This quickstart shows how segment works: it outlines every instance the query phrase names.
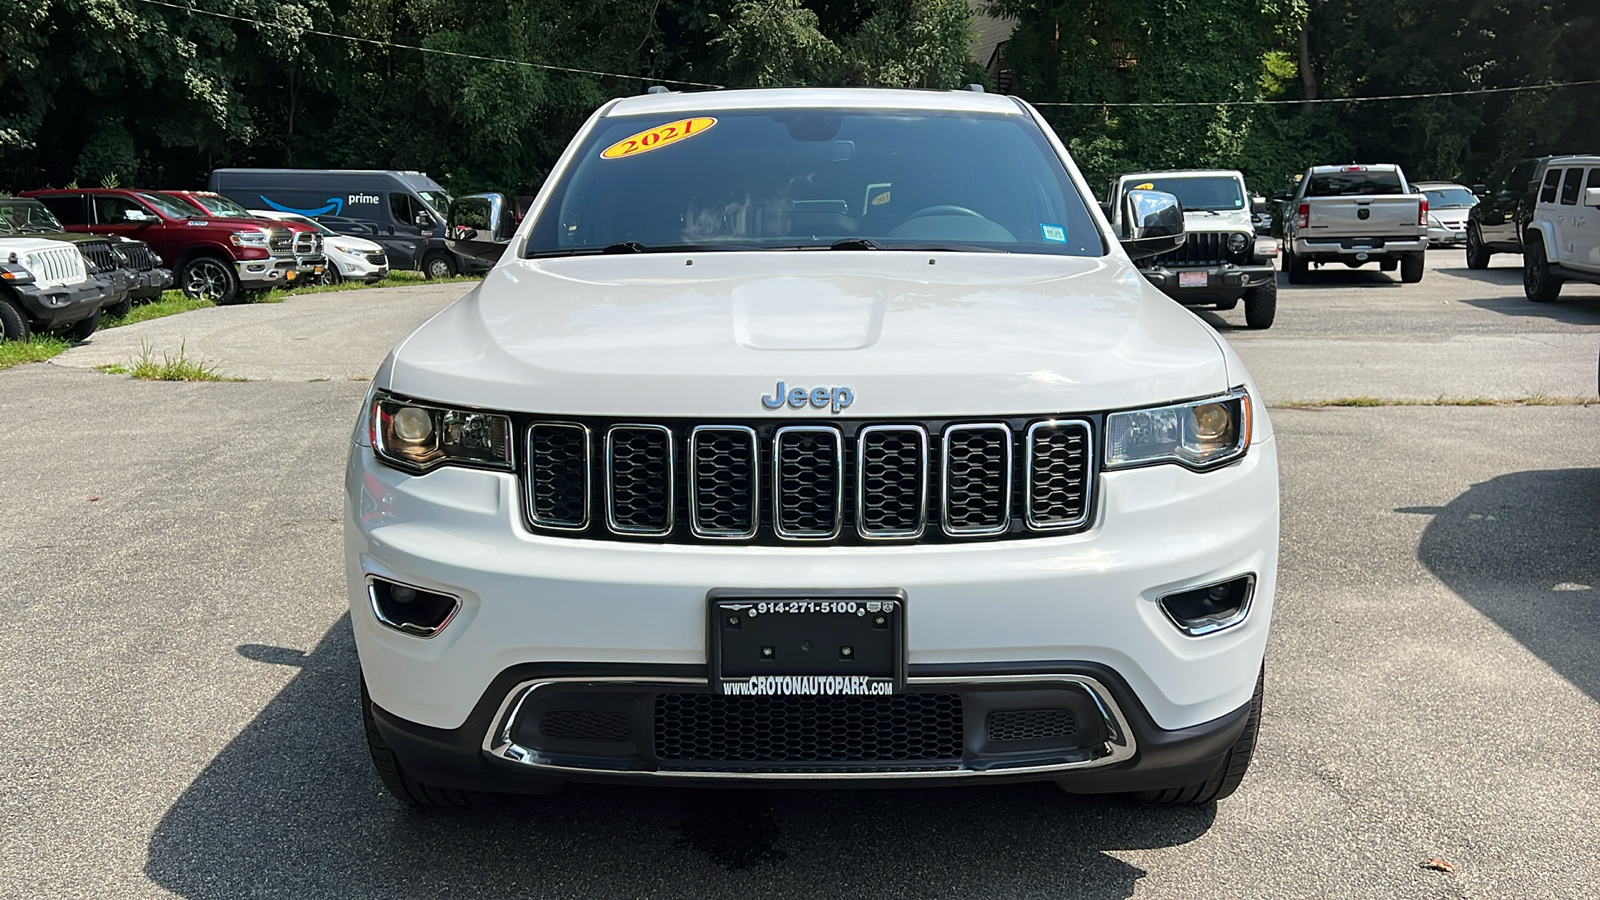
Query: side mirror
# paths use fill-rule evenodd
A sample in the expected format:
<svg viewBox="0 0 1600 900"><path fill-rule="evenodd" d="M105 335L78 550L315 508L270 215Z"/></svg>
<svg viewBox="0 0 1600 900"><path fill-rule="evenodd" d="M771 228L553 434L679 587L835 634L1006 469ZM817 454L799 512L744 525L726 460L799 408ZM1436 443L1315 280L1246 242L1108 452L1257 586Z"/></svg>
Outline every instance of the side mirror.
<svg viewBox="0 0 1600 900"><path fill-rule="evenodd" d="M1288 198L1288 191L1280 189L1279 190L1275 190L1269 195L1269 199L1280 202Z"/></svg>
<svg viewBox="0 0 1600 900"><path fill-rule="evenodd" d="M1180 203L1174 195L1159 191L1133 189L1124 194L1122 205L1122 227L1120 242L1131 258L1142 259L1172 251L1183 245L1186 239L1184 220Z"/></svg>
<svg viewBox="0 0 1600 900"><path fill-rule="evenodd" d="M431 215L425 211L419 211L414 220L415 226L422 230L428 230L434 227L436 223Z"/></svg>
<svg viewBox="0 0 1600 900"><path fill-rule="evenodd" d="M1482 197L1488 193L1488 189L1486 185L1480 183L1472 185L1471 191L1475 196Z"/></svg>
<svg viewBox="0 0 1600 900"><path fill-rule="evenodd" d="M504 195L497 193L483 193L464 196L456 199L450 204L446 234L447 246L456 253L492 262L498 261L510 240L514 228L510 204Z"/></svg>
<svg viewBox="0 0 1600 900"><path fill-rule="evenodd" d="M1253 214L1262 214L1268 212L1268 204L1266 198L1262 197L1253 197L1251 201L1251 210Z"/></svg>
<svg viewBox="0 0 1600 900"><path fill-rule="evenodd" d="M1590 187L1585 189L1582 202L1582 206L1600 208L1600 187Z"/></svg>
<svg viewBox="0 0 1600 900"><path fill-rule="evenodd" d="M129 222L142 223L152 221L154 217L142 210L136 209L128 209L123 211L123 220Z"/></svg>

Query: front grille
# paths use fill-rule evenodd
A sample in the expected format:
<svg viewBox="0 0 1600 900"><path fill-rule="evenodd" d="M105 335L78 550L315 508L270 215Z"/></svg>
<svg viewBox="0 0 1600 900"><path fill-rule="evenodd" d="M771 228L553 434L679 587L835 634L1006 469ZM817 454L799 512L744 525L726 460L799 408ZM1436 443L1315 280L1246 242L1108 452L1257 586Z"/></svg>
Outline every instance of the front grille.
<svg viewBox="0 0 1600 900"><path fill-rule="evenodd" d="M365 255L369 263L373 265L387 265L387 258L385 253L381 252L372 252Z"/></svg>
<svg viewBox="0 0 1600 900"><path fill-rule="evenodd" d="M114 250L122 266L143 272L152 270L160 266L160 261L147 244L141 241L125 240L114 245Z"/></svg>
<svg viewBox="0 0 1600 900"><path fill-rule="evenodd" d="M610 743L625 742L631 737L627 715L618 712L580 710L556 710L545 713L540 721L539 732L541 736L557 740Z"/></svg>
<svg viewBox="0 0 1600 900"><path fill-rule="evenodd" d="M293 240L292 233L289 229L279 226L272 226L267 228L269 252L276 256L288 256L293 255Z"/></svg>
<svg viewBox="0 0 1600 900"><path fill-rule="evenodd" d="M1094 426L1091 420L1013 420L975 423L903 422L806 424L525 422L523 470L527 520L535 528L594 538L647 537L682 542L711 541L811 542L938 541L1040 536L1085 526L1090 518L1095 479Z"/></svg>
<svg viewBox="0 0 1600 900"><path fill-rule="evenodd" d="M296 232L293 237L293 252L298 256L312 256L320 253L321 238L314 232Z"/></svg>
<svg viewBox="0 0 1600 900"><path fill-rule="evenodd" d="M89 272L97 274L108 272L122 267L120 262L109 241L83 241L76 244L78 250L83 256Z"/></svg>
<svg viewBox="0 0 1600 900"><path fill-rule="evenodd" d="M76 284L85 280L86 276L84 258L79 251L69 247L61 249L49 249L29 251L25 254L26 266L32 272L39 283L45 285Z"/></svg>
<svg viewBox="0 0 1600 900"><path fill-rule="evenodd" d="M1010 525L1012 444L1009 428L1003 423L954 426L946 431L944 439L945 478L944 519L945 530L953 534L989 534L1004 531Z"/></svg>
<svg viewBox="0 0 1600 900"><path fill-rule="evenodd" d="M1162 267L1173 268L1221 266L1231 261L1226 247L1227 233L1215 232L1191 232L1187 233L1184 244L1175 250L1138 262L1141 267Z"/></svg>
<svg viewBox="0 0 1600 900"><path fill-rule="evenodd" d="M987 736L990 741L1021 741L1068 737L1075 735L1077 731L1076 717L1071 710L1061 709L1003 711L990 713L987 720Z"/></svg>
<svg viewBox="0 0 1600 900"><path fill-rule="evenodd" d="M646 535L664 535L670 533L673 523L673 496L674 468L673 437L668 428L652 425L618 425L607 431L607 511L609 526L616 532Z"/></svg>
<svg viewBox="0 0 1600 900"><path fill-rule="evenodd" d="M964 750L962 704L958 695L951 693L915 693L885 696L742 697L681 693L656 695L653 749L658 760L668 763L723 762L782 764L960 761Z"/></svg>
<svg viewBox="0 0 1600 900"><path fill-rule="evenodd" d="M842 436L838 430L829 426L791 426L778 429L775 440L774 515L777 533L781 537L796 539L826 539L839 535L842 523L842 490L844 482Z"/></svg>

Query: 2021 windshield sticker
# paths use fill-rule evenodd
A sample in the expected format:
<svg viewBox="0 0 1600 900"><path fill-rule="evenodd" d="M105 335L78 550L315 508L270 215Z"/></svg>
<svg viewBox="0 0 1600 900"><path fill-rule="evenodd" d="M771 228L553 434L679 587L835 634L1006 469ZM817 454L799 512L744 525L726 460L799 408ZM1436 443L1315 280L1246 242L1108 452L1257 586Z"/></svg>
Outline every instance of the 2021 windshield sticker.
<svg viewBox="0 0 1600 900"><path fill-rule="evenodd" d="M602 159L620 159L657 149L702 133L715 126L717 119L710 117L696 117L663 124L627 137L611 145L600 154Z"/></svg>

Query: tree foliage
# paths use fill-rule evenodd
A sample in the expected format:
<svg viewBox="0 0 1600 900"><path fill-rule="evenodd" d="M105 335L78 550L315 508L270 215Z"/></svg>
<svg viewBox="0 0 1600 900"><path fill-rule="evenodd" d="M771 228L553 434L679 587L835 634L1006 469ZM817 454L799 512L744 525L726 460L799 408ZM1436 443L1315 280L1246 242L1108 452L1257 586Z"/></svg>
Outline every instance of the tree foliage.
<svg viewBox="0 0 1600 900"><path fill-rule="evenodd" d="M734 86L809 84L950 88L985 77L967 58L972 21L966 0L155 0L0 0L0 187L22 189L71 181L194 187L212 167L231 165L380 167L424 169L456 190L528 188L538 183L584 117L612 97L636 93L652 78ZM1015 18L1016 30L1006 50L1019 95L1039 103L1093 103L1042 107L1082 164L1098 180L1120 169L1211 165L1241 168L1262 189L1313 162L1353 159L1402 162L1415 177L1485 178L1524 154L1600 147L1599 89L1580 89L1362 104L1216 105L1213 101L1294 100L1462 90L1600 78L1600 6L1592 0L992 0L994 12ZM1175 100L1203 102L1187 107L1134 106ZM455 54L424 53L394 45L412 45ZM320 32L371 39L352 43Z"/></svg>

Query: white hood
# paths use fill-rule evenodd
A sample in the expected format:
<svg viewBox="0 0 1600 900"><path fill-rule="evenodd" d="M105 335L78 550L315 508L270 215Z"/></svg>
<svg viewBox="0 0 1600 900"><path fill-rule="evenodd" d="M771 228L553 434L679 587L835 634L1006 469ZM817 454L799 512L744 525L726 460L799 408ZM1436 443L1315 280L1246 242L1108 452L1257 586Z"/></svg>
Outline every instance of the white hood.
<svg viewBox="0 0 1600 900"><path fill-rule="evenodd" d="M1214 212L1202 210L1188 211L1184 213L1185 227L1187 232L1241 232L1253 235L1255 227L1249 210L1240 210L1219 210Z"/></svg>
<svg viewBox="0 0 1600 900"><path fill-rule="evenodd" d="M335 235L323 235L324 246L336 244L342 247L346 247L355 252L364 254L368 253L383 252L382 245L367 239L345 234L337 234Z"/></svg>
<svg viewBox="0 0 1600 900"><path fill-rule="evenodd" d="M789 388L849 386L855 396L847 417L927 417L1082 412L1147 405L1220 393L1245 376L1229 370L1218 340L1209 327L1150 286L1136 270L1117 257L1089 258L1013 254L843 251L791 251L598 256L504 261L470 294L432 319L399 345L378 375L377 385L419 399L515 411L597 416L758 418L766 415L830 417L827 409L765 413L760 401L781 381Z"/></svg>

